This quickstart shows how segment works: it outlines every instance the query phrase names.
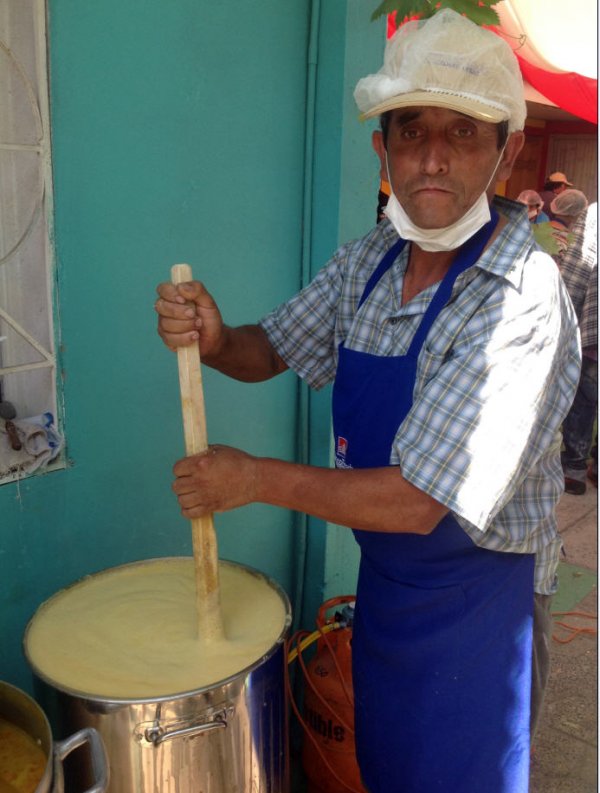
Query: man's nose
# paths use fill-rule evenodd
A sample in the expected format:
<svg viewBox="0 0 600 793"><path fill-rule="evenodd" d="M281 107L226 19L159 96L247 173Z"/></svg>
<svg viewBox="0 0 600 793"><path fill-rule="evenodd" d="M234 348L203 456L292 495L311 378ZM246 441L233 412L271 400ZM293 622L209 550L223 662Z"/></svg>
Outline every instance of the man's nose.
<svg viewBox="0 0 600 793"><path fill-rule="evenodd" d="M447 141L437 136L424 140L420 153L421 157L420 163L421 172L430 175L445 173L448 171L449 161L449 149Z"/></svg>

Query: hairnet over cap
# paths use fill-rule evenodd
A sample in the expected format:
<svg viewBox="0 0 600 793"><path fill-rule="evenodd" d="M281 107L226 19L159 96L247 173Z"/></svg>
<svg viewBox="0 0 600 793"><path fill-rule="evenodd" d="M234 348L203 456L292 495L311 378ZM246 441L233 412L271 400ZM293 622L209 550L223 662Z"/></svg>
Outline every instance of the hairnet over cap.
<svg viewBox="0 0 600 793"><path fill-rule="evenodd" d="M433 106L453 110L481 120L496 123L507 120L510 132L523 129L527 112L524 97L523 83L517 59L509 46L502 38L449 9L443 9L427 20L406 22L386 44L383 67L377 72L359 80L354 92L354 98L364 118L370 118L393 109L412 106Z"/></svg>
<svg viewBox="0 0 600 793"><path fill-rule="evenodd" d="M527 189L520 193L516 200L520 202L529 206L535 206L540 208L543 206L544 202L539 194L535 191L531 189Z"/></svg>
<svg viewBox="0 0 600 793"><path fill-rule="evenodd" d="M574 189L566 189L554 199L550 205L551 212L556 215L571 216L575 216L587 208L588 204L587 198L581 191Z"/></svg>

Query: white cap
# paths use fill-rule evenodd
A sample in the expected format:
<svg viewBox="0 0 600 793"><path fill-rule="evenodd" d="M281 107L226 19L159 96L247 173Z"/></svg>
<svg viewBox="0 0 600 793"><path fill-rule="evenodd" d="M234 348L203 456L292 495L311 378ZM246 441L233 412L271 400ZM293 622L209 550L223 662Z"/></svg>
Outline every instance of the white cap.
<svg viewBox="0 0 600 793"><path fill-rule="evenodd" d="M433 106L454 110L480 120L495 123L508 120L509 133L523 129L527 113L522 77L516 57L508 44L499 36L449 9L443 9L427 20L408 22L401 26L386 45L383 67L378 72L359 80L354 92L354 98L364 118L370 118L393 109L411 106Z"/></svg>

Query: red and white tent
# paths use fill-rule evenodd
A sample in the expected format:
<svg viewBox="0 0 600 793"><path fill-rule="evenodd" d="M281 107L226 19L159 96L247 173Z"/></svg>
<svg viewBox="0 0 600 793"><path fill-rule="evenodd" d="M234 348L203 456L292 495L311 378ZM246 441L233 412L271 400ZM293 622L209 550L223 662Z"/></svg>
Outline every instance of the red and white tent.
<svg viewBox="0 0 600 793"><path fill-rule="evenodd" d="M576 0L570 14L563 0L503 0L494 7L500 18L500 25L491 28L508 42L518 59L526 86L530 85L547 103L555 105L581 119L597 124L598 118L598 91L597 78L598 50L597 43L598 25L596 0ZM388 17L388 38L396 31L395 14ZM540 101L539 95L533 101Z"/></svg>

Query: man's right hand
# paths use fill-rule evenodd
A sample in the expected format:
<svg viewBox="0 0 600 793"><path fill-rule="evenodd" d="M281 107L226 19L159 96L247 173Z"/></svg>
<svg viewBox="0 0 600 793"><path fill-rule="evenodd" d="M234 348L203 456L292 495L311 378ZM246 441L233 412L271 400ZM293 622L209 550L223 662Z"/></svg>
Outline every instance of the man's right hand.
<svg viewBox="0 0 600 793"><path fill-rule="evenodd" d="M174 285L168 282L159 284L157 288L158 298L155 303L155 309L158 314L158 333L167 347L172 350L198 342L201 357L217 356L224 342L224 326L220 312L214 300L198 280Z"/></svg>

